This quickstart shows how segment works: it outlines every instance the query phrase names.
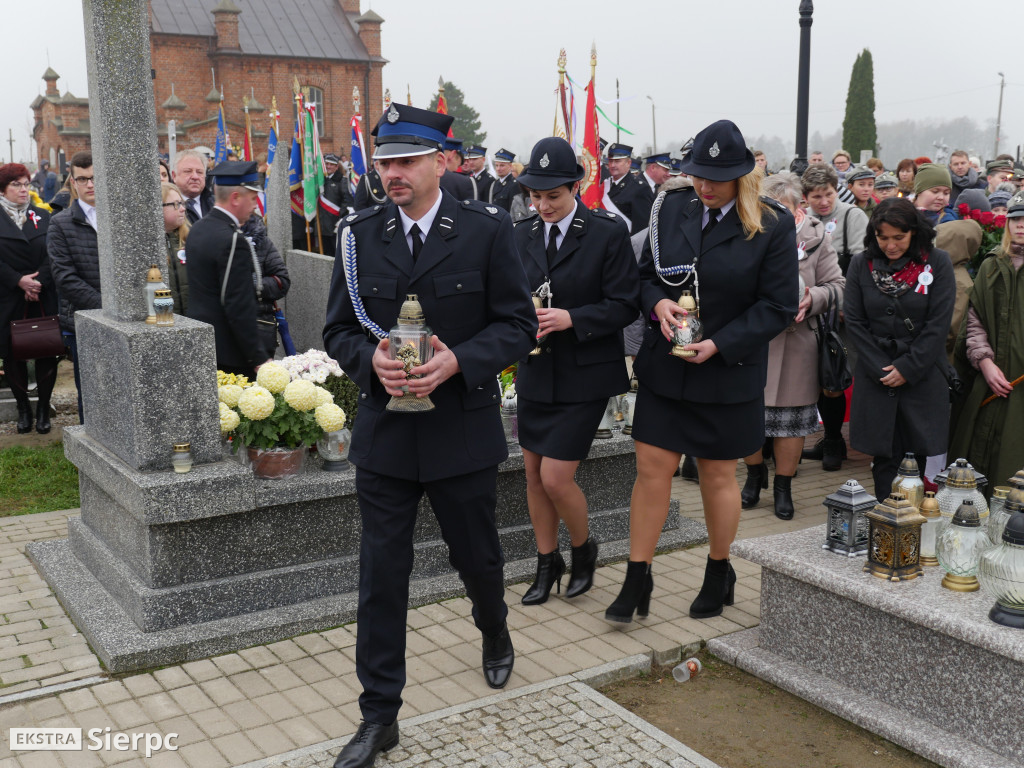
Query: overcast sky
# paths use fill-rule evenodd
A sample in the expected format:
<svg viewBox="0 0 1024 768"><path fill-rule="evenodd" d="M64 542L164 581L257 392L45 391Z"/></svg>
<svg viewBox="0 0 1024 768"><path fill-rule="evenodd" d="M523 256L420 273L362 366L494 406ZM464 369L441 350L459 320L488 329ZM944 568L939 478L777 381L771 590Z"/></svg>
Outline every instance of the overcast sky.
<svg viewBox="0 0 1024 768"><path fill-rule="evenodd" d="M746 136L777 135L789 142L794 138L799 35L798 0L518 0L447 0L439 4L404 0L362 0L383 18L384 85L404 102L408 83L415 106L427 106L441 76L457 84L480 114L491 152L502 145L525 156L536 140L551 133L559 47L567 50L569 75L581 83L588 81L590 43L597 45L597 96L607 101L615 99L615 79L620 79L621 125L636 134L621 141L645 149L652 141L651 98L654 102L659 150L668 151L709 123L725 116L735 121ZM817 0L812 29L810 132L832 133L842 122L850 71L856 55L867 46L874 57L876 121L972 116L983 126L998 110L1000 70L1006 74L1000 151L1011 151L1024 142L1024 57L1015 41L1024 27L1024 2L976 0L968 5L952 0ZM7 67L0 83L2 158L9 159L8 128L14 132L16 159L30 156L31 102L44 88L41 74L51 65L61 76L60 89L82 96L88 95L81 0L49 0L33 3L3 1ZM614 129L602 120L601 134L614 142ZM614 120L615 104L601 105ZM244 11L247 0L234 0ZM979 148L989 157L993 147Z"/></svg>

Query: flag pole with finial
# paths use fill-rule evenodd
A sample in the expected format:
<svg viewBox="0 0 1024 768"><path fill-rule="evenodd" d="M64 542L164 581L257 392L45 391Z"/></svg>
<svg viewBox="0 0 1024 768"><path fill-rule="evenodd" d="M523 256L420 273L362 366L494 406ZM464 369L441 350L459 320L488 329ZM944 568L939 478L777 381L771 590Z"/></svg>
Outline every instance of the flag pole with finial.
<svg viewBox="0 0 1024 768"><path fill-rule="evenodd" d="M297 133L299 141L301 154L305 158L305 142L303 114L303 99L299 82L296 75L293 79L293 92L296 105L297 127ZM311 232L308 220L303 216L305 223L305 228L307 243L307 251L312 252L311 241Z"/></svg>

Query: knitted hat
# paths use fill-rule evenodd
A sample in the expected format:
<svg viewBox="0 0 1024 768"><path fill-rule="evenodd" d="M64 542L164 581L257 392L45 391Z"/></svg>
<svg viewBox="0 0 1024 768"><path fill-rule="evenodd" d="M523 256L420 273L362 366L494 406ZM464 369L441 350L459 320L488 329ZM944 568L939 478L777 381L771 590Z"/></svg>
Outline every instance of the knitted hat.
<svg viewBox="0 0 1024 768"><path fill-rule="evenodd" d="M1007 207L1012 195L1008 191L997 190L988 197L988 202L991 207L1002 206Z"/></svg>
<svg viewBox="0 0 1024 768"><path fill-rule="evenodd" d="M953 206L957 211L961 205L966 205L968 210L978 210L984 212L991 212L991 198L986 196L983 190L972 188L963 190L957 198ZM961 218L966 218L962 215Z"/></svg>
<svg viewBox="0 0 1024 768"><path fill-rule="evenodd" d="M930 163L926 163L919 166L914 181L914 188L915 194L919 194L924 191L937 187L943 186L952 188L952 183L950 173L947 166Z"/></svg>

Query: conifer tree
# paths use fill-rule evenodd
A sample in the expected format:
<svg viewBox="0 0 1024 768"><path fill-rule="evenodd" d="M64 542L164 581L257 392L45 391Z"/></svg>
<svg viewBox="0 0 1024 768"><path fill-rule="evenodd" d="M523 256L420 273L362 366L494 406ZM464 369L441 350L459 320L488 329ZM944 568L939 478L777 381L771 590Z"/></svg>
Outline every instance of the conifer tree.
<svg viewBox="0 0 1024 768"><path fill-rule="evenodd" d="M486 140L487 132L480 132L481 125L478 112L464 102L464 93L453 82L445 81L444 86L447 105L447 113L455 119L452 128L454 138L461 140L465 146L476 144L481 144ZM428 108L432 111L436 111L439 96L435 93Z"/></svg>
<svg viewBox="0 0 1024 768"><path fill-rule="evenodd" d="M858 164L861 150L869 150L875 155L877 143L877 133L875 119L875 104L873 80L873 60L869 49L865 48L857 57L852 69L846 105L846 110L843 126L843 148L851 154L854 164Z"/></svg>

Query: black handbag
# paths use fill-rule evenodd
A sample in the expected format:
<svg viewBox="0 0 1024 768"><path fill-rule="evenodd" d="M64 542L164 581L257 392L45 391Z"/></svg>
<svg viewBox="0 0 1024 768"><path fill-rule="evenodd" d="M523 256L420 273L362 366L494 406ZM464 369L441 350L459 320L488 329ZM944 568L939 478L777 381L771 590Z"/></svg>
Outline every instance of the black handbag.
<svg viewBox="0 0 1024 768"><path fill-rule="evenodd" d="M55 315L29 318L27 305L24 319L10 321L10 358L16 361L22 361L60 356L65 353L65 346L59 323L59 318Z"/></svg>
<svg viewBox="0 0 1024 768"><path fill-rule="evenodd" d="M819 384L825 392L839 393L849 388L853 380L849 367L847 349L838 331L839 321L838 295L835 287L828 285L829 299L826 311L816 317L814 330L818 344L818 372Z"/></svg>

